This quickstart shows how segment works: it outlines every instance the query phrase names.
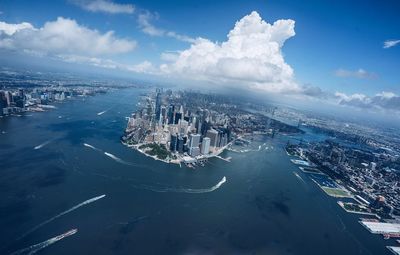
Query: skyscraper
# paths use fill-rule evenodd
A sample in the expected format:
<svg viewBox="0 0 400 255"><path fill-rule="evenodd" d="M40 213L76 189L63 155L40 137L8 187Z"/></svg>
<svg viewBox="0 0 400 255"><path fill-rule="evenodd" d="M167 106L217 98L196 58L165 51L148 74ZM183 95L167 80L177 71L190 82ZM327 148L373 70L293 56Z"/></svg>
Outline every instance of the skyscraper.
<svg viewBox="0 0 400 255"><path fill-rule="evenodd" d="M4 91L0 91L0 115L3 115L3 108L6 108L7 106L7 102L6 95Z"/></svg>
<svg viewBox="0 0 400 255"><path fill-rule="evenodd" d="M171 104L170 106L169 104L168 111L168 124L173 124L174 122L174 118L175 106Z"/></svg>
<svg viewBox="0 0 400 255"><path fill-rule="evenodd" d="M156 98L155 113L156 121L158 122L160 120L161 112L161 91L162 90L158 89L156 91Z"/></svg>
<svg viewBox="0 0 400 255"><path fill-rule="evenodd" d="M201 148L201 152L204 156L205 155L209 154L210 147L210 143L211 139L208 137L204 137L202 141Z"/></svg>
<svg viewBox="0 0 400 255"><path fill-rule="evenodd" d="M165 124L165 121L167 117L167 111L165 106L162 106L161 109L161 116L162 124Z"/></svg>
<svg viewBox="0 0 400 255"><path fill-rule="evenodd" d="M199 155L200 154L200 150L199 146L201 135L197 134L192 134L190 135L189 148L189 154L194 157Z"/></svg>
<svg viewBox="0 0 400 255"><path fill-rule="evenodd" d="M181 136L185 136L187 134L188 126L189 126L188 122L184 120L180 120L179 123L179 133Z"/></svg>
<svg viewBox="0 0 400 255"><path fill-rule="evenodd" d="M175 113L174 124L178 124L180 119L182 119L182 113L178 112Z"/></svg>
<svg viewBox="0 0 400 255"><path fill-rule="evenodd" d="M170 149L173 153L174 152L177 150L178 137L177 134L171 134L170 145Z"/></svg>
<svg viewBox="0 0 400 255"><path fill-rule="evenodd" d="M177 149L179 153L183 153L184 151L184 141L183 137L179 136L178 139L177 145Z"/></svg>
<svg viewBox="0 0 400 255"><path fill-rule="evenodd" d="M210 138L210 146L213 147L217 147L218 137L218 131L214 130L215 129L211 129L207 131L206 136L206 137Z"/></svg>
<svg viewBox="0 0 400 255"><path fill-rule="evenodd" d="M189 147L191 148L195 147L199 147L200 141L200 137L202 137L198 134L191 134L190 137Z"/></svg>

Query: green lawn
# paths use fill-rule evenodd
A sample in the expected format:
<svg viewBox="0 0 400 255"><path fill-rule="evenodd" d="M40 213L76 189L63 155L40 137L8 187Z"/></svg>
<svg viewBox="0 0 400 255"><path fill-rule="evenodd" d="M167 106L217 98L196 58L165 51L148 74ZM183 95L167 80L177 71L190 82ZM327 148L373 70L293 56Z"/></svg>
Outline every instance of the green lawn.
<svg viewBox="0 0 400 255"><path fill-rule="evenodd" d="M148 154L153 156L157 156L157 158L161 159L165 159L169 157L171 158L172 156L170 152L166 149L165 145L161 145L154 143L150 143L152 144L146 144L139 146L139 149L147 149L146 152Z"/></svg>
<svg viewBox="0 0 400 255"><path fill-rule="evenodd" d="M347 192L341 189L325 187L321 186L321 187L329 196L338 197L350 197L350 194Z"/></svg>

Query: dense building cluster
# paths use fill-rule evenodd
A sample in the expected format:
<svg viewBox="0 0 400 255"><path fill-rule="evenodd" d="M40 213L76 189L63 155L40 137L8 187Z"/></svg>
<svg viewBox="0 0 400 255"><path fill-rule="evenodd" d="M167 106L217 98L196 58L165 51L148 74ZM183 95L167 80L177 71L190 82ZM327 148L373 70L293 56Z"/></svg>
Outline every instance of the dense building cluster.
<svg viewBox="0 0 400 255"><path fill-rule="evenodd" d="M400 180L398 176L398 169L400 169L400 159L398 153L386 148L376 148L369 146L365 146L342 142L335 142L331 140L327 140L322 142L304 143L288 145L289 149L306 158L317 165L326 173L343 182L361 202L367 205L376 213L385 217L395 217L400 215L400 202L399 198L400 192Z"/></svg>
<svg viewBox="0 0 400 255"><path fill-rule="evenodd" d="M21 112L25 110L26 97L23 89L19 89L18 91L14 91L0 90L0 115L8 115L13 113L17 113Z"/></svg>
<svg viewBox="0 0 400 255"><path fill-rule="evenodd" d="M178 159L200 158L218 155L233 140L241 135L257 133L273 134L277 132L301 132L298 128L280 122L261 114L247 110L250 106L236 100L215 94L206 94L189 91L180 91L174 92L170 90L164 91L158 88L155 93L144 97L137 111L129 118L125 134L122 138L123 142L131 145L158 144L170 152L173 157Z"/></svg>
<svg viewBox="0 0 400 255"><path fill-rule="evenodd" d="M142 143L156 143L165 145L172 153L196 157L200 155L208 155L216 152L227 145L233 138L230 124L230 118L225 114L198 105L199 101L195 101L190 102L190 98L186 98L180 94L174 94L170 91L163 92L158 88L154 97L146 97L143 103L145 106L136 111L128 121L126 139L135 144Z"/></svg>
<svg viewBox="0 0 400 255"><path fill-rule="evenodd" d="M107 91L103 88L87 87L72 87L52 86L50 87L37 87L26 89L20 89L10 88L6 90L0 90L0 116L5 115L16 114L27 111L43 111L47 108L51 108L50 103L55 102L61 102L75 96L82 96L93 95L96 93L103 93Z"/></svg>

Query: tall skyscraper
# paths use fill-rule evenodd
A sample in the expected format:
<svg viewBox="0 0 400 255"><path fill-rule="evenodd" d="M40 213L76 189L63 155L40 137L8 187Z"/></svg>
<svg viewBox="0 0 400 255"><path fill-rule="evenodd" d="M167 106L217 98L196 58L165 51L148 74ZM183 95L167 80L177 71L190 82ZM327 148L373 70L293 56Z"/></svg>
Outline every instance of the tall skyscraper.
<svg viewBox="0 0 400 255"><path fill-rule="evenodd" d="M177 145L177 149L179 153L183 153L184 151L184 141L183 137L179 136L178 139Z"/></svg>
<svg viewBox="0 0 400 255"><path fill-rule="evenodd" d="M175 110L175 106L171 104L170 106L169 104L168 111L168 124L173 124L174 122L174 116Z"/></svg>
<svg viewBox="0 0 400 255"><path fill-rule="evenodd" d="M162 119L161 123L164 124L165 124L165 121L167 117L167 110L165 106L162 106L161 109L161 121Z"/></svg>
<svg viewBox="0 0 400 255"><path fill-rule="evenodd" d="M191 148L195 147L199 147L200 141L200 137L202 137L198 134L191 134L190 137L189 147Z"/></svg>
<svg viewBox="0 0 400 255"><path fill-rule="evenodd" d="M207 131L206 136L206 137L210 138L210 146L213 147L217 147L218 137L218 131L214 130L215 129L211 129Z"/></svg>
<svg viewBox="0 0 400 255"><path fill-rule="evenodd" d="M180 119L182 119L182 113L178 112L175 113L174 124L178 124Z"/></svg>
<svg viewBox="0 0 400 255"><path fill-rule="evenodd" d="M3 115L3 108L6 108L7 106L7 101L6 96L4 91L0 91L0 115Z"/></svg>
<svg viewBox="0 0 400 255"><path fill-rule="evenodd" d="M12 92L6 91L5 90L5 95L7 103L7 107L11 107L11 105L13 101L13 97L11 93Z"/></svg>
<svg viewBox="0 0 400 255"><path fill-rule="evenodd" d="M179 124L179 133L181 136L185 136L187 134L188 126L189 126L188 122L184 120L180 120L178 124Z"/></svg>
<svg viewBox="0 0 400 255"><path fill-rule="evenodd" d="M161 89L157 89L156 92L156 98L155 113L156 121L158 122L160 120L161 112Z"/></svg>
<svg viewBox="0 0 400 255"><path fill-rule="evenodd" d="M177 150L178 137L177 134L171 134L170 145L170 149L173 153L174 152Z"/></svg>
<svg viewBox="0 0 400 255"><path fill-rule="evenodd" d="M206 134L210 128L211 127L210 123L206 120L202 122L201 127L201 132L200 132L204 137Z"/></svg>
<svg viewBox="0 0 400 255"><path fill-rule="evenodd" d="M200 149L199 147L201 135L197 134L192 134L190 135L189 148L189 154L194 157L199 155L200 153Z"/></svg>
<svg viewBox="0 0 400 255"><path fill-rule="evenodd" d="M208 137L204 137L202 141L201 148L201 152L204 156L205 155L209 154L210 149L210 145L211 139Z"/></svg>

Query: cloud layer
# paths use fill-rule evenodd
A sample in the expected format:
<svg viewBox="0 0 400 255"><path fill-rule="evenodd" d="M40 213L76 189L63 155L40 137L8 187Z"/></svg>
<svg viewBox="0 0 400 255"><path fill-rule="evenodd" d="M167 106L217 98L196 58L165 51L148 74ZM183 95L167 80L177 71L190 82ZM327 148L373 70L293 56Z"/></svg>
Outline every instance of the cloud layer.
<svg viewBox="0 0 400 255"><path fill-rule="evenodd" d="M46 22L42 28L34 28L30 23L12 24L8 24L3 22L0 26L0 48L14 50L29 52L45 55L69 55L94 56L111 55L129 52L133 50L136 46L136 42L132 40L122 39L115 37L114 32L110 31L104 33L79 25L75 20L59 17L56 21Z"/></svg>
<svg viewBox="0 0 400 255"><path fill-rule="evenodd" d="M139 13L137 20L140 28L142 32L148 35L153 36L159 36L157 37L165 36L177 39L178 40L192 43L196 40L188 36L179 34L173 31L169 31L159 28L158 28L152 24L152 21L156 20L160 17L156 14L153 14L148 11L146 11L140 14Z"/></svg>
<svg viewBox="0 0 400 255"><path fill-rule="evenodd" d="M394 93L390 92L382 92L377 94L373 96L369 96L362 94L357 94L347 95L343 93L336 92L335 95L338 100L339 100L339 104L349 106L360 108L378 110L391 110L396 112L400 112L400 96Z"/></svg>
<svg viewBox="0 0 400 255"><path fill-rule="evenodd" d="M29 23L25 22L17 24L11 24L3 22L0 22L0 36L3 34L10 36L17 32L17 31L25 29L33 29L33 26Z"/></svg>
<svg viewBox="0 0 400 255"><path fill-rule="evenodd" d="M220 43L201 38L196 39L189 49L179 52L176 56L174 61L161 65L161 71L166 74L171 74L214 82L234 83L248 87L260 89L272 92L297 92L303 89L295 83L293 69L285 62L281 49L287 39L295 35L294 27L295 23L293 20L279 20L271 24L264 21L257 12L253 12L237 22L234 27L229 33L225 42ZM169 54L170 60L174 58Z"/></svg>
<svg viewBox="0 0 400 255"><path fill-rule="evenodd" d="M113 14L117 14L122 13L131 14L133 13L135 9L133 5L129 4L121 4L115 3L110 0L71 0L71 2L85 10L92 12L100 12Z"/></svg>
<svg viewBox="0 0 400 255"><path fill-rule="evenodd" d="M367 72L366 70L359 68L361 69L355 70L351 70L339 69L335 71L335 75L338 77L349 77L361 79L372 79L377 77L378 76L374 73Z"/></svg>

